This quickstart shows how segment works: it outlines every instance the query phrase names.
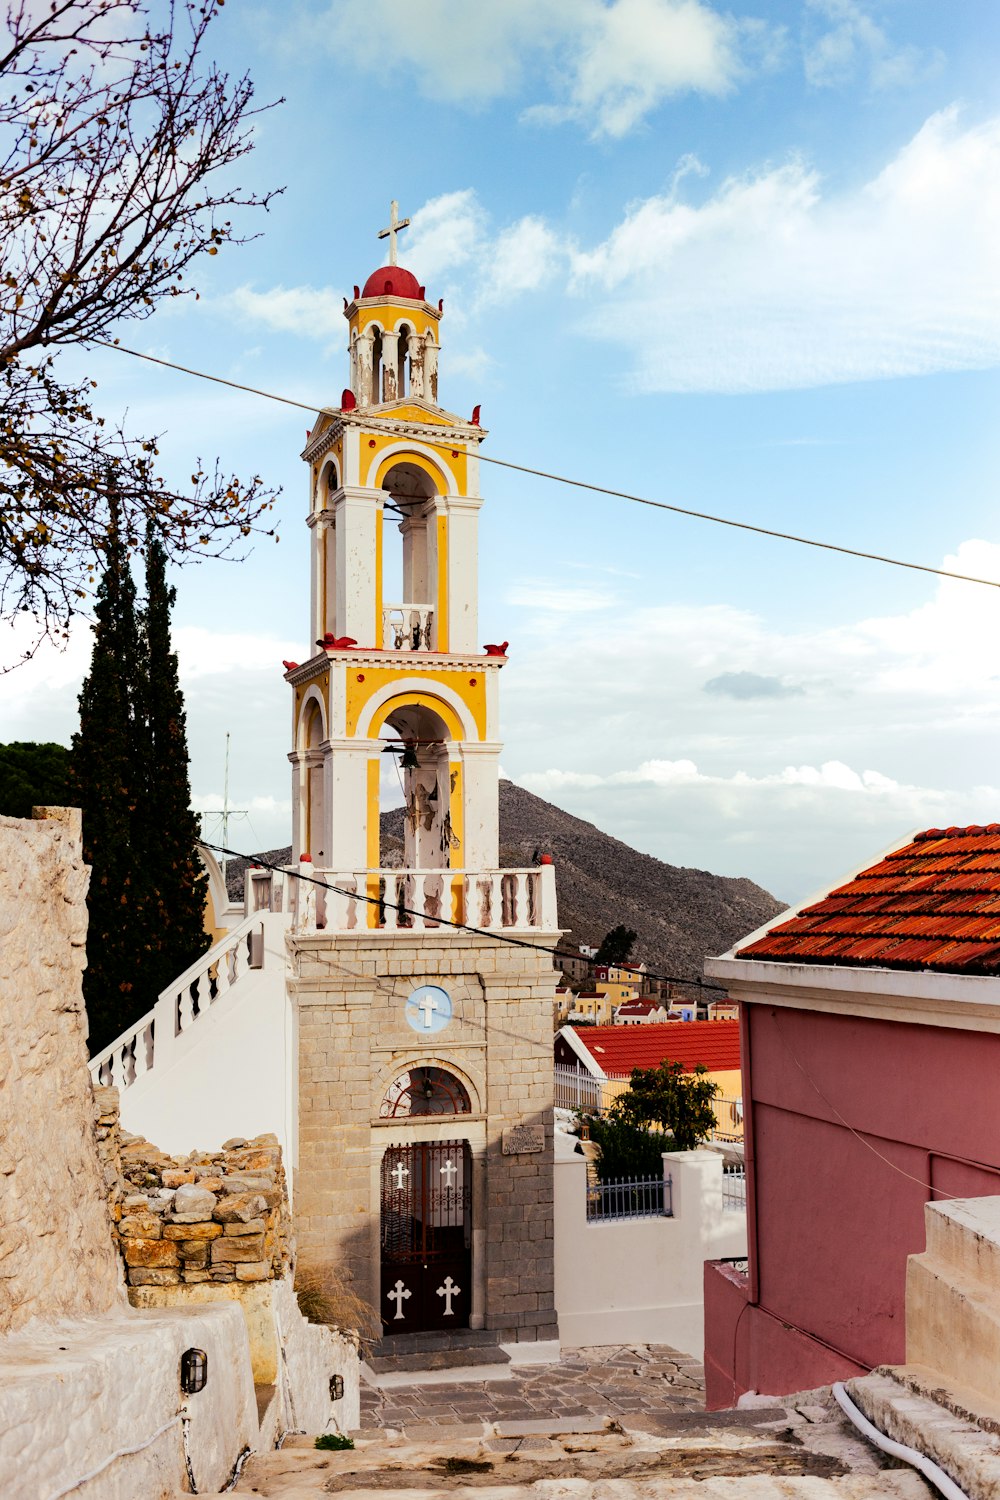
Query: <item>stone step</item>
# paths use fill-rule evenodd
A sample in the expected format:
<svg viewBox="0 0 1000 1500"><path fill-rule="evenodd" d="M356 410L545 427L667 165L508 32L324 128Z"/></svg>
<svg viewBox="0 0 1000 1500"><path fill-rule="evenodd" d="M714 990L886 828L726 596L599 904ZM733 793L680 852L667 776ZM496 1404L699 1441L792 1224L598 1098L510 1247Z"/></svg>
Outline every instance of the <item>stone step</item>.
<svg viewBox="0 0 1000 1500"><path fill-rule="evenodd" d="M372 1355L366 1362L375 1375L394 1373L462 1369L476 1367L509 1365L511 1357L495 1344L485 1346L479 1345L432 1349L405 1353Z"/></svg>
<svg viewBox="0 0 1000 1500"><path fill-rule="evenodd" d="M845 1382L847 1393L869 1421L885 1435L920 1452L940 1467L969 1496L979 1500L1000 1494L1000 1439L995 1418L986 1418L988 1426L979 1425L984 1419L969 1407L968 1392L950 1391L941 1378L940 1372L916 1365L881 1368L870 1375Z"/></svg>
<svg viewBox="0 0 1000 1500"><path fill-rule="evenodd" d="M419 1351L482 1346L497 1346L497 1333L488 1329L463 1329L440 1330L391 1335L386 1333L372 1351L373 1355L406 1354Z"/></svg>

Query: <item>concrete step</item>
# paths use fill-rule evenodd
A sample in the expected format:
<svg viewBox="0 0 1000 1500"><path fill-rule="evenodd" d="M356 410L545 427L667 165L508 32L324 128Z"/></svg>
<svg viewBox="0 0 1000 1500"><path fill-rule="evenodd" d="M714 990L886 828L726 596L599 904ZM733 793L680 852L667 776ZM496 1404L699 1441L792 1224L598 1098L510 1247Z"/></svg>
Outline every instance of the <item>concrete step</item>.
<svg viewBox="0 0 1000 1500"><path fill-rule="evenodd" d="M990 1414L976 1410L978 1394L943 1384L940 1372L915 1364L886 1368L844 1383L849 1396L874 1426L895 1441L915 1449L936 1463L972 1500L991 1500L1000 1494L1000 1426L994 1405Z"/></svg>
<svg viewBox="0 0 1000 1500"><path fill-rule="evenodd" d="M979 1281L992 1288L1000 1284L1000 1197L963 1199L934 1203L934 1212L926 1215L926 1257L938 1264L951 1267L962 1276Z"/></svg>

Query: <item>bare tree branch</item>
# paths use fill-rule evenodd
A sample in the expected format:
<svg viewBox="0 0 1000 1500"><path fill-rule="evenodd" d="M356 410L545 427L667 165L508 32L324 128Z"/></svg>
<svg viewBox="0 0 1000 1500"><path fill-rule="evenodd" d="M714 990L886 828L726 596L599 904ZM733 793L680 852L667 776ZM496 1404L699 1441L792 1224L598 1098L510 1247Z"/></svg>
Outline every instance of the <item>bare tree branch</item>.
<svg viewBox="0 0 1000 1500"><path fill-rule="evenodd" d="M48 631L64 626L78 612L107 545L110 491L118 504L120 530L130 549L138 546L152 517L172 559L231 555L243 539L263 530L275 498L258 477L240 479L194 465L189 493L172 490L156 475L157 438L138 438L96 416L91 404L93 382L64 384L57 373L57 348L113 338L116 324L146 319L165 298L192 294L186 275L196 258L244 241L232 223L241 210L267 208L273 196L233 186L233 170L252 149L253 85L246 76L233 80L202 56L208 28L224 0L171 2L163 28L152 30L144 0L53 0L46 11L34 0L16 0L8 6L0 66L0 610L31 610Z"/></svg>

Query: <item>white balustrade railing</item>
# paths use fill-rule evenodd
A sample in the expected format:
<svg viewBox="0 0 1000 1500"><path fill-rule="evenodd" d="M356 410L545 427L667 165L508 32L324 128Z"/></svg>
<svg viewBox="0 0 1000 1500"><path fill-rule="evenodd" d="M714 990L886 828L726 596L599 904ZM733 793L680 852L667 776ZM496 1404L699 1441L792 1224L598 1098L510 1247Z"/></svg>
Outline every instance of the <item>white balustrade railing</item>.
<svg viewBox="0 0 1000 1500"><path fill-rule="evenodd" d="M505 869L472 873L453 869L377 869L347 872L315 870L308 864L303 870L322 885L295 881L293 927L298 931L360 932L365 930L450 931L449 922L487 931L554 932L557 926L554 865L542 865L526 869Z"/></svg>
<svg viewBox="0 0 1000 1500"><path fill-rule="evenodd" d="M434 618L433 607L427 604L409 603L387 604L383 608L383 648L387 650L404 651L431 650Z"/></svg>
<svg viewBox="0 0 1000 1500"><path fill-rule="evenodd" d="M260 968L263 963L263 946L260 913L252 913L185 971L159 996L153 1009L90 1061L89 1068L94 1084L126 1089L151 1070L169 1049L174 1039L187 1031L252 968Z"/></svg>

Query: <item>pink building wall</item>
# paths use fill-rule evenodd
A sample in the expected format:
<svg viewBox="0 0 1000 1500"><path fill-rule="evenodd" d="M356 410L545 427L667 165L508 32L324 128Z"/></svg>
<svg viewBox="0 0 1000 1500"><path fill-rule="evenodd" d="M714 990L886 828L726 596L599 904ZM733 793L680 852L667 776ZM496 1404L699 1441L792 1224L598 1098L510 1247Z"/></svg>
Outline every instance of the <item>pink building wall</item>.
<svg viewBox="0 0 1000 1500"><path fill-rule="evenodd" d="M706 1404L713 1409L732 1405L744 1390L781 1394L821 1385L904 1357L904 1286L907 1255L924 1250L923 1204L930 1198L1000 1192L1000 1035L781 1007L779 994L773 1003L745 1003L741 1010L747 1147L749 1275L741 1277L722 1265L705 1266Z"/></svg>

